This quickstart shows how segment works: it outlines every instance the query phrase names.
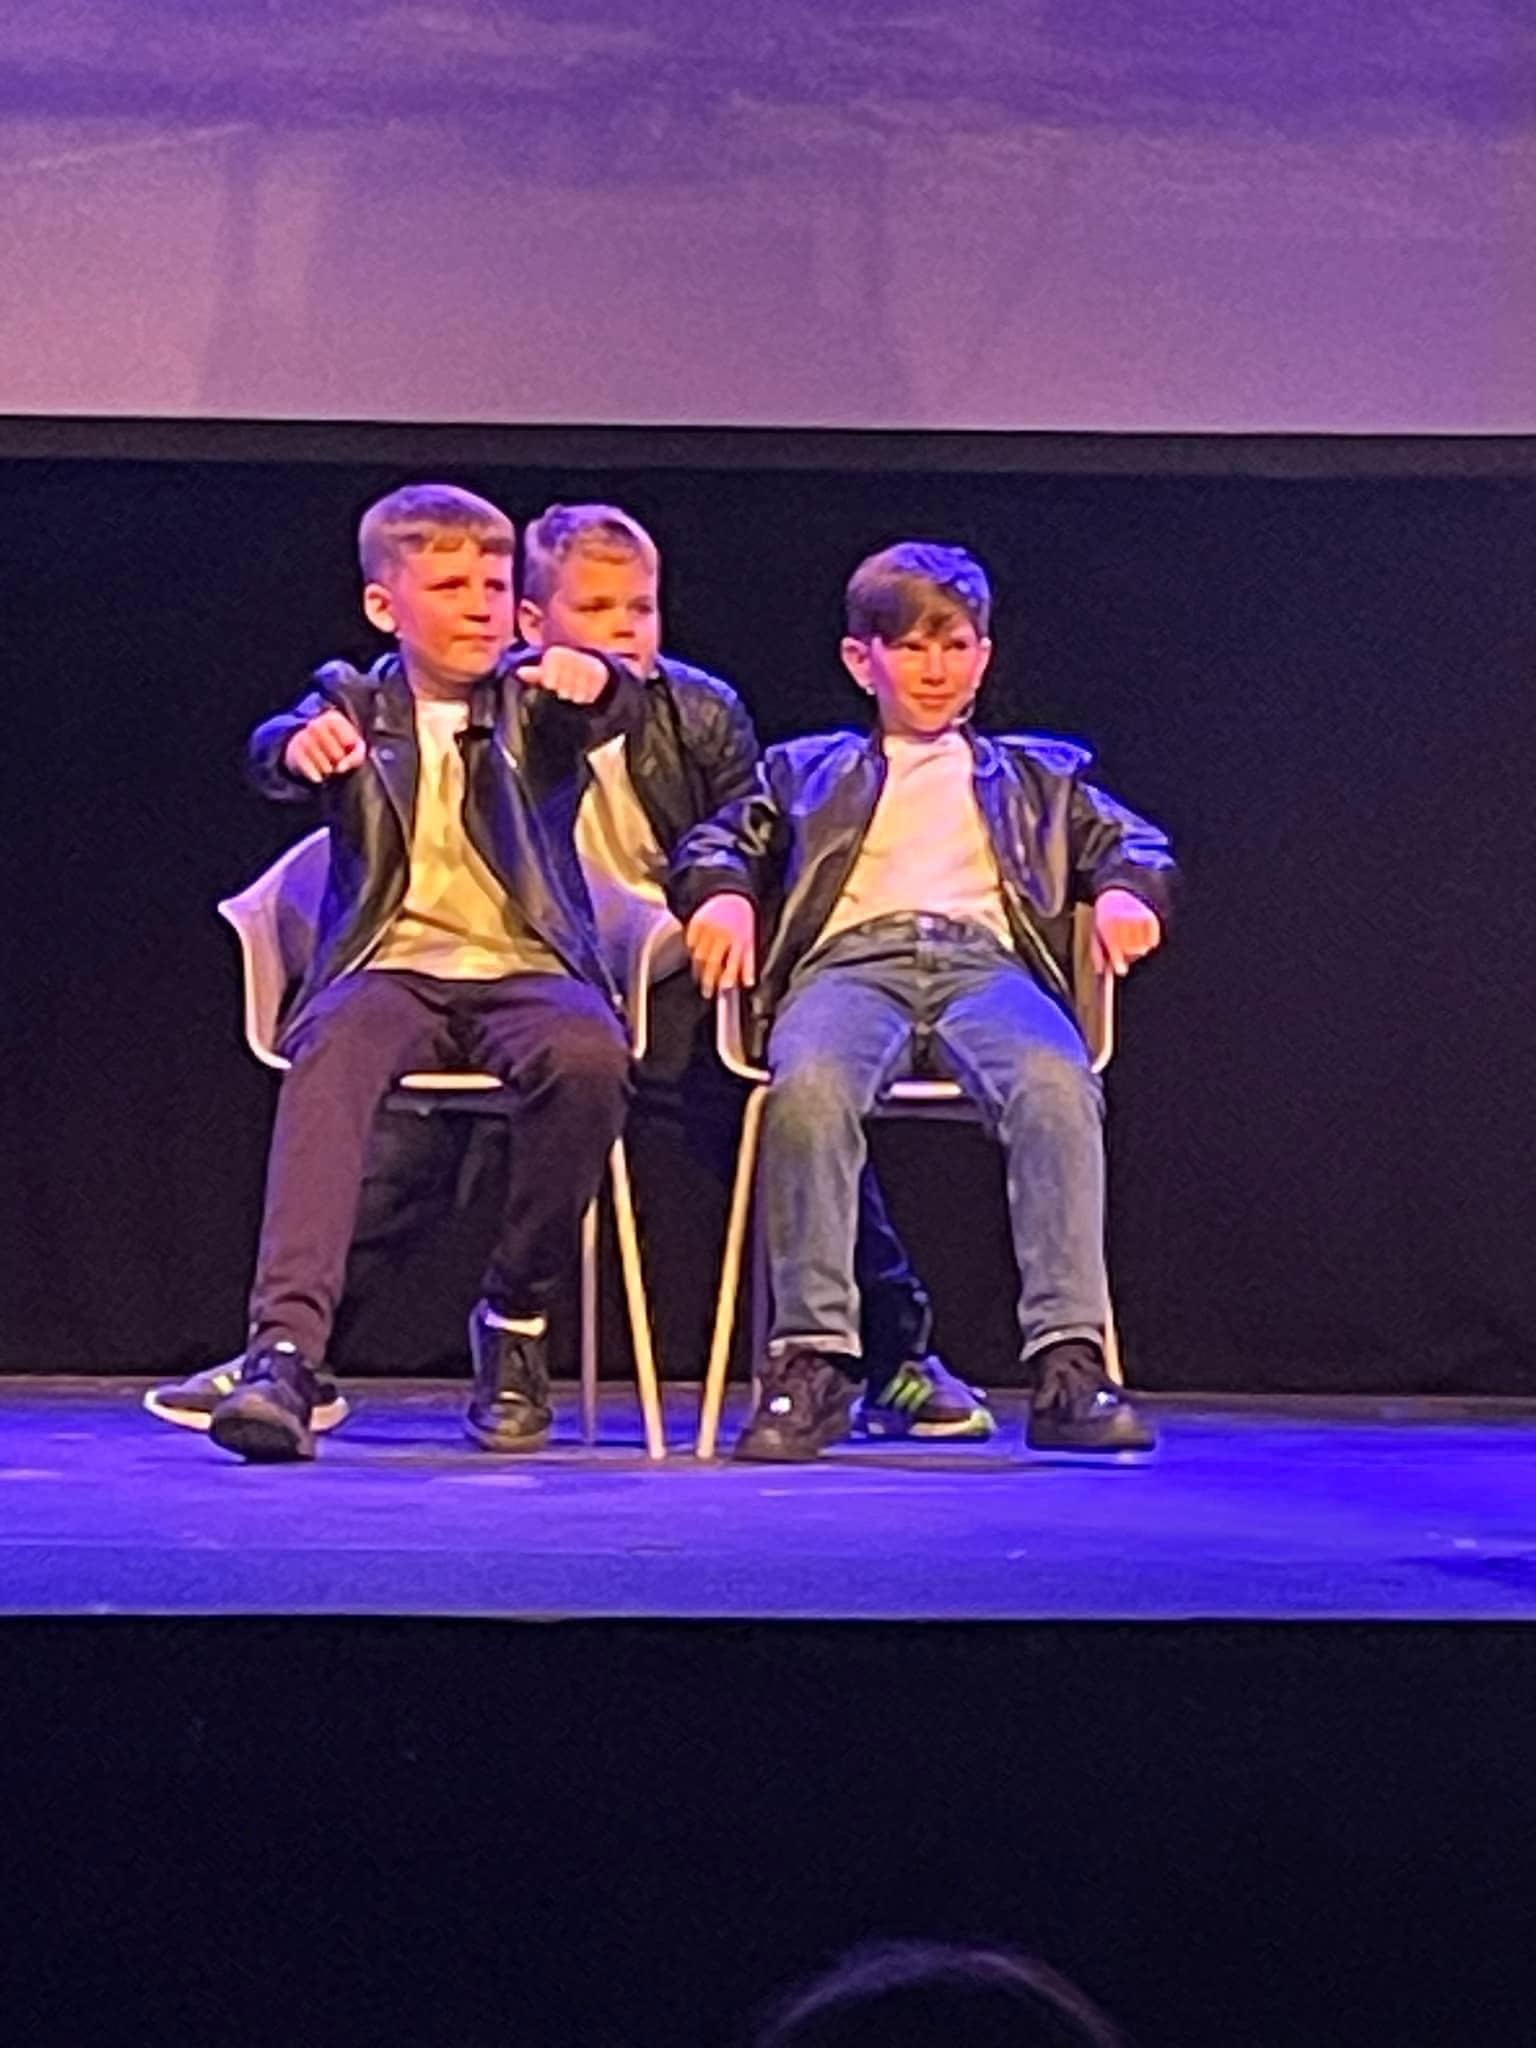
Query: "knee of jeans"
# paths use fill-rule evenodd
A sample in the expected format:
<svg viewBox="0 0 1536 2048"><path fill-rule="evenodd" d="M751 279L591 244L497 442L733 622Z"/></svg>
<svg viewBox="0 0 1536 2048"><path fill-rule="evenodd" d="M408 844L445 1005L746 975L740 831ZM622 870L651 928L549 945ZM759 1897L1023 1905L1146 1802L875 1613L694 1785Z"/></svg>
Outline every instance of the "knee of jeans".
<svg viewBox="0 0 1536 2048"><path fill-rule="evenodd" d="M1022 1050L1008 1084L1006 1108L1021 1109L1033 1119L1077 1120L1085 1116L1097 1120L1102 1112L1102 1088L1085 1055L1075 1055L1045 1045Z"/></svg>
<svg viewBox="0 0 1536 2048"><path fill-rule="evenodd" d="M823 1135L856 1107L848 1074L836 1060L813 1056L773 1079L765 1113L766 1120L778 1134L815 1138Z"/></svg>

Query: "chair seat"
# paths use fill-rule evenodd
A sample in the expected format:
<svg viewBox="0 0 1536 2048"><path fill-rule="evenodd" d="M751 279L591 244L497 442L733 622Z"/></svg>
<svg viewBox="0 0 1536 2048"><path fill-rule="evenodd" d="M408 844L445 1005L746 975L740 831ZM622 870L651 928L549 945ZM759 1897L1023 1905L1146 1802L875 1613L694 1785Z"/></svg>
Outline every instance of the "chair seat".
<svg viewBox="0 0 1536 2048"><path fill-rule="evenodd" d="M872 1114L875 1119L892 1118L921 1121L975 1122L982 1120L981 1106L955 1081L932 1079L902 1079L891 1084L876 1102Z"/></svg>
<svg viewBox="0 0 1536 2048"><path fill-rule="evenodd" d="M444 1071L422 1071L403 1074L396 1085L399 1089L441 1093L498 1091L505 1085L498 1077L484 1073Z"/></svg>

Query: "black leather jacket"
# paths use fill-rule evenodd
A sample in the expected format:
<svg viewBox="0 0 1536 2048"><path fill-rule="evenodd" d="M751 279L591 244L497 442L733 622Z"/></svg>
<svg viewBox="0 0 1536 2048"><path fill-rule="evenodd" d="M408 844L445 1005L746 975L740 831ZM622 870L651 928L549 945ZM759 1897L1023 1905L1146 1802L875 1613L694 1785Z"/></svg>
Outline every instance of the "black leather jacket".
<svg viewBox="0 0 1536 2048"><path fill-rule="evenodd" d="M886 763L879 735L842 731L788 741L765 752L754 791L687 834L674 853L668 898L683 921L715 893L745 893L757 903L763 928L773 925L751 1001L758 1043L797 965L813 948L853 868L885 782ZM975 759L974 787L998 867L1005 909L1018 954L1066 1007L1072 1009L1072 910L1115 886L1129 890L1166 919L1175 864L1165 834L1083 779L1092 755L1072 742L1029 736L988 736L966 729Z"/></svg>
<svg viewBox="0 0 1536 2048"><path fill-rule="evenodd" d="M413 700L399 656L390 653L363 674L346 662L329 663L315 674L310 692L293 710L263 722L249 742L249 767L255 786L274 800L319 802L330 831L330 864L310 967L284 1015L285 1031L323 988L367 959L406 896L419 764ZM573 819L587 780L586 751L640 719L641 684L620 664L611 662L608 688L593 706L575 706L544 691L520 687L513 672L529 653L513 649L471 695L469 724L461 739L466 771L465 823L469 838L529 927L577 977L615 995L594 936L589 900L574 850ZM315 786L289 773L281 757L295 730L329 707L342 711L365 738L368 758L357 770Z"/></svg>
<svg viewBox="0 0 1536 2048"><path fill-rule="evenodd" d="M619 702L614 717L625 734L625 764L638 801L663 851L671 855L685 832L754 790L760 746L748 712L730 685L700 669L664 656L642 688Z"/></svg>

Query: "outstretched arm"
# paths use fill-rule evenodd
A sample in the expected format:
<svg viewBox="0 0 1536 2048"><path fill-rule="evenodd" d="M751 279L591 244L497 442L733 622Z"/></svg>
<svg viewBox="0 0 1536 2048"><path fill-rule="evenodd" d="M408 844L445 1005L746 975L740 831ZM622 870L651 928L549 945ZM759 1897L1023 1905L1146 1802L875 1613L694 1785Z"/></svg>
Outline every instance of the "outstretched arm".
<svg viewBox="0 0 1536 2048"><path fill-rule="evenodd" d="M266 720L250 737L247 756L250 778L261 793L276 801L297 802L313 795L319 785L356 769L366 757L366 743L354 724L320 689L310 691L293 710Z"/></svg>

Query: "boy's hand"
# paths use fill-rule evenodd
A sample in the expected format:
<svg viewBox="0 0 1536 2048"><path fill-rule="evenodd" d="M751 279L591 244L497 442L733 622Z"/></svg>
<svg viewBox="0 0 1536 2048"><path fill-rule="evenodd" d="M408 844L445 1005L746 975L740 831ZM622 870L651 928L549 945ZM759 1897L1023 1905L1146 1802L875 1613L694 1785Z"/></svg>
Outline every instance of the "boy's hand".
<svg viewBox="0 0 1536 2048"><path fill-rule="evenodd" d="M738 988L750 988L755 982L756 911L752 900L743 894L721 893L706 900L689 920L684 935L695 977L705 998Z"/></svg>
<svg viewBox="0 0 1536 2048"><path fill-rule="evenodd" d="M519 681L545 690L570 703L592 704L609 684L609 672L604 663L595 656L578 649L557 646L543 649L536 661L519 667L516 672Z"/></svg>
<svg viewBox="0 0 1536 2048"><path fill-rule="evenodd" d="M301 727L286 744L282 759L288 772L316 785L336 775L347 773L360 766L366 757L366 745L361 734L344 714L329 708Z"/></svg>
<svg viewBox="0 0 1536 2048"><path fill-rule="evenodd" d="M1134 963L1158 947L1161 942L1161 924L1155 913L1129 890L1111 888L1095 899L1093 917L1095 963L1101 971L1107 967L1117 976L1123 976Z"/></svg>

